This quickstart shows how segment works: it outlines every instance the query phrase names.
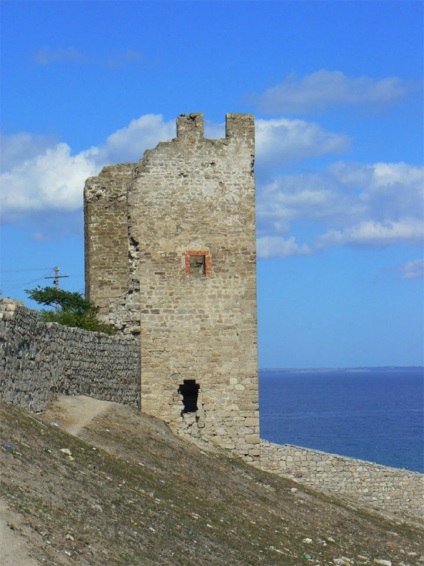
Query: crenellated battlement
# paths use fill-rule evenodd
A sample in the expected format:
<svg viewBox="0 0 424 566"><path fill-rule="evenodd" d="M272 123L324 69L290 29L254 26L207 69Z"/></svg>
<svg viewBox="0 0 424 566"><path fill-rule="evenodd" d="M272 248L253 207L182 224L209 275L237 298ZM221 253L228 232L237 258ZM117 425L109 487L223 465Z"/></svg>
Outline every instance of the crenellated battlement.
<svg viewBox="0 0 424 566"><path fill-rule="evenodd" d="M230 113L226 115L225 128L226 140L232 142L247 142L253 145L255 140L255 127L253 115L249 114ZM204 138L204 118L202 114L198 113L193 113L189 114L182 114L177 119L177 140L182 141L197 141Z"/></svg>

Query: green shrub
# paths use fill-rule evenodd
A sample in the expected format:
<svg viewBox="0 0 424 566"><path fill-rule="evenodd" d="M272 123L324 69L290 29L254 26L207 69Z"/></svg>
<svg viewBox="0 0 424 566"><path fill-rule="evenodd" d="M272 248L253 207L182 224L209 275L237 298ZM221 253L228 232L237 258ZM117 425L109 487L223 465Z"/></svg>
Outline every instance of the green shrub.
<svg viewBox="0 0 424 566"><path fill-rule="evenodd" d="M91 302L87 300L78 292L71 292L48 286L43 288L39 287L25 291L31 299L42 305L50 306L54 305L56 310L50 310L44 309L40 311L40 318L46 322L56 322L68 326L82 328L91 331L96 331L108 334L113 334L117 331L114 326L109 324L103 323L97 319L98 311L98 307L94 306Z"/></svg>

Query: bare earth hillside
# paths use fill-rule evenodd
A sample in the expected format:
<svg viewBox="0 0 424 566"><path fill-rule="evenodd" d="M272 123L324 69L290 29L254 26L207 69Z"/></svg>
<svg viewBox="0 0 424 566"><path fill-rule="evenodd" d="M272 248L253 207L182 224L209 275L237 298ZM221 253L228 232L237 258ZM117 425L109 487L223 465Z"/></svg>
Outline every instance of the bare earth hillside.
<svg viewBox="0 0 424 566"><path fill-rule="evenodd" d="M381 518L310 490L292 482L255 469L221 451L201 449L174 436L163 423L120 405L95 401L82 397L60 397L45 413L37 415L16 407L0 403L0 565L27 566L40 564L57 565L217 565L330 565L371 564L409 566L424 564L422 545L424 530L420 527Z"/></svg>

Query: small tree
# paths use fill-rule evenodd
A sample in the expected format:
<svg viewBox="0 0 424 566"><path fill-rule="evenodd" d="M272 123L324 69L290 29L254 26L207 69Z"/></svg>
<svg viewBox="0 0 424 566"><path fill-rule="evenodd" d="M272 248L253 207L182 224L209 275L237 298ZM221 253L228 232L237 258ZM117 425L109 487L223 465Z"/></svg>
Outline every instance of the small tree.
<svg viewBox="0 0 424 566"><path fill-rule="evenodd" d="M40 316L43 321L48 322L55 322L72 327L77 327L92 331L96 331L111 334L115 334L116 330L113 325L103 323L97 319L98 311L98 307L94 306L91 302L87 300L78 292L71 292L49 286L42 288L38 286L37 288L25 291L31 299L40 304L48 306L55 305L56 310L50 310L44 309L40 311Z"/></svg>

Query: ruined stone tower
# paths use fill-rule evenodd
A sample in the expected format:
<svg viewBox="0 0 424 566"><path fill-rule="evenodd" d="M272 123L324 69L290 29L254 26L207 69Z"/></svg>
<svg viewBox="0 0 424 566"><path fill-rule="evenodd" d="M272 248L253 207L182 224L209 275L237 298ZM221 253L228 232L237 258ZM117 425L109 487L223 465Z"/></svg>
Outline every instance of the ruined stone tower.
<svg viewBox="0 0 424 566"><path fill-rule="evenodd" d="M143 412L160 417L179 433L197 435L210 439L248 459L259 457L259 431L257 353L254 154L254 120L251 115L231 114L226 115L226 138L205 140L202 114L181 115L177 122L177 137L146 152L138 164L123 164L104 168L98 176L88 179L85 188L86 296L100 307L101 318L117 325L122 332L141 335L141 407Z"/></svg>

